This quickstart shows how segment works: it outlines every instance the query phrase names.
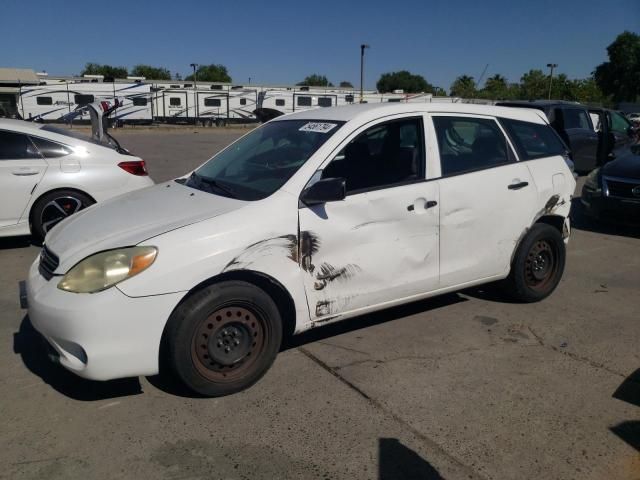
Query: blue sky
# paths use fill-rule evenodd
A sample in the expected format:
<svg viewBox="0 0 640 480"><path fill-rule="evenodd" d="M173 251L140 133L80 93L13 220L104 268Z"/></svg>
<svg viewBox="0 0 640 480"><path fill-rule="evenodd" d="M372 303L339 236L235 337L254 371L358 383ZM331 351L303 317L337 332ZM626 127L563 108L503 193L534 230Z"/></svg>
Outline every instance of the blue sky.
<svg viewBox="0 0 640 480"><path fill-rule="evenodd" d="M372 89L381 73L404 69L423 75L429 82L447 89L458 74L469 74L477 79L488 63L487 76L500 72L513 82L532 67L546 69L547 62L559 63L558 71L572 78L588 76L598 64L606 60L606 48L622 30L640 31L640 0L502 0L344 1L198 1L188 0L120 1L68 0L60 2L45 0L2 0L2 28L0 32L0 66L32 68L60 75L77 74L88 61L131 67L138 63L162 66L184 75L190 72L189 63L221 63L227 66L235 82L273 84L293 84L311 73L325 74L335 83L346 80L359 85L359 44L368 43L372 48L366 52L365 86Z"/></svg>

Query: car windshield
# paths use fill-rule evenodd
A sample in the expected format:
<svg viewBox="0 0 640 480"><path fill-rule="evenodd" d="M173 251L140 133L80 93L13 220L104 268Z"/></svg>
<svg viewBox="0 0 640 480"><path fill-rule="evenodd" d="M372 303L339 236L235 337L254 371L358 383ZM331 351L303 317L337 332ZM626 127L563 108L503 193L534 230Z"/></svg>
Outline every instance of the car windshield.
<svg viewBox="0 0 640 480"><path fill-rule="evenodd" d="M193 173L185 183L188 186L216 194L244 200L259 200L267 197L277 190L337 131L344 122L303 120L280 120L265 124L251 132L216 155Z"/></svg>

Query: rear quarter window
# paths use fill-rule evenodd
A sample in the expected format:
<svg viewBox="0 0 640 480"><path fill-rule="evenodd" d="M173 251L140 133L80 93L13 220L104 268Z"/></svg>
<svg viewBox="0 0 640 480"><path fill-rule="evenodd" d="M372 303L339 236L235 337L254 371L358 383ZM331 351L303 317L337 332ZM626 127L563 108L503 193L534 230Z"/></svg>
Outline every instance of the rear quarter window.
<svg viewBox="0 0 640 480"><path fill-rule="evenodd" d="M528 160L566 154L568 149L551 126L544 124L540 124L502 118L500 121L517 149L521 160Z"/></svg>

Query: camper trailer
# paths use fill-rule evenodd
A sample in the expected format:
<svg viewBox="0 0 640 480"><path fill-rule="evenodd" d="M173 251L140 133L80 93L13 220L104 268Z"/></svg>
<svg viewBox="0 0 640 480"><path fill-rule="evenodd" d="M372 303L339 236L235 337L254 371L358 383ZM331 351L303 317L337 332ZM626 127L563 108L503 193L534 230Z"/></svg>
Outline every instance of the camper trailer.
<svg viewBox="0 0 640 480"><path fill-rule="evenodd" d="M123 103L111 117L115 121L123 123L151 123L153 119L150 85L145 83L87 82L76 81L72 82L48 83L35 86L22 87L19 92L17 110L22 119L43 122L64 122L71 116L75 117L75 121L90 121L87 112L75 116L74 112L91 103L102 100L113 101L117 98L121 99Z"/></svg>
<svg viewBox="0 0 640 480"><path fill-rule="evenodd" d="M257 107L258 95L256 89L236 88L229 88L214 84L210 86L179 88L168 88L164 85L153 85L153 106L156 120L168 123L201 123L205 125L233 123L244 123L257 121L254 112Z"/></svg>

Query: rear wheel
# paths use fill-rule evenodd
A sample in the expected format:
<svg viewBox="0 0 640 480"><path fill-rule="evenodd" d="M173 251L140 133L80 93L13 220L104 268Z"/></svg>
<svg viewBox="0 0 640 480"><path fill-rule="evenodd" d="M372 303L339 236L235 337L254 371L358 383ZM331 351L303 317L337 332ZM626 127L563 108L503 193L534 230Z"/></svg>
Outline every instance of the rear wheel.
<svg viewBox="0 0 640 480"><path fill-rule="evenodd" d="M49 230L66 218L95 203L89 196L80 192L72 190L57 190L46 194L36 202L32 209L31 220L31 232L33 237L38 241L42 241Z"/></svg>
<svg viewBox="0 0 640 480"><path fill-rule="evenodd" d="M215 397L231 394L247 388L259 380L273 363L279 349L282 337L282 324L277 306L264 291L246 282L232 281L213 285L195 294L178 307L169 320L164 338L169 365L181 381L192 390L202 395Z"/></svg>
<svg viewBox="0 0 640 480"><path fill-rule="evenodd" d="M510 296L516 300L524 302L534 302L542 300L551 294L557 286L563 274L565 263L566 250L561 234L557 229L547 224L539 224L533 225L520 244L512 262L511 270L509 276L504 283L505 289Z"/></svg>

